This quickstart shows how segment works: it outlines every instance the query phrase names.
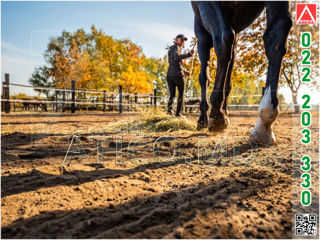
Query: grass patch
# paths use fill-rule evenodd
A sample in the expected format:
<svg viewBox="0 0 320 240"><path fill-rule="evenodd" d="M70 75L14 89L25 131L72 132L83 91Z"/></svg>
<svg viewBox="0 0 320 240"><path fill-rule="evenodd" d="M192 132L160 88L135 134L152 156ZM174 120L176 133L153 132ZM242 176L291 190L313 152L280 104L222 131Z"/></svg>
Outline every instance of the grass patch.
<svg viewBox="0 0 320 240"><path fill-rule="evenodd" d="M187 131L196 131L196 123L185 117L173 117L167 114L163 109L159 108L142 108L138 110L138 118L131 120L122 120L112 124L108 125L107 129L112 132L171 132L184 130Z"/></svg>

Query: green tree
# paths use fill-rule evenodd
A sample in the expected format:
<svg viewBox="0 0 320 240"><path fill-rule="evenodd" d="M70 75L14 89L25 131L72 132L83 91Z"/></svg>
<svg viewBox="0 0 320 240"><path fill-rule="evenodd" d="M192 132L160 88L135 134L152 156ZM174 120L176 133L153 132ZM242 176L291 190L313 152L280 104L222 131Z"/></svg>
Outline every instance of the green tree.
<svg viewBox="0 0 320 240"><path fill-rule="evenodd" d="M162 96L168 95L167 94L167 88L166 75L168 67L168 61L167 56L162 57L164 58L150 58L145 61L144 69L145 67L145 69L153 80L153 84L155 89L157 89L157 95Z"/></svg>
<svg viewBox="0 0 320 240"><path fill-rule="evenodd" d="M45 66L41 66L36 68L35 69L28 81L29 81L30 84L35 87L54 87L54 85L50 77L50 73L48 68ZM48 99L52 94L50 94L50 90L36 89L35 91L39 93L45 94Z"/></svg>

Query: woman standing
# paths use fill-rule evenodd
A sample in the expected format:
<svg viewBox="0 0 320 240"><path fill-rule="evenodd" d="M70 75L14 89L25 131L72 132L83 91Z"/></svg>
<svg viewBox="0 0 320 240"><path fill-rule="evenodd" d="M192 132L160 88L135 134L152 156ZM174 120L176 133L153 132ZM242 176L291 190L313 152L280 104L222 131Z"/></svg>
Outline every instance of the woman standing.
<svg viewBox="0 0 320 240"><path fill-rule="evenodd" d="M180 112L182 108L183 99L185 83L184 74L188 75L191 74L187 71L183 71L182 59L184 59L192 56L195 50L191 50L188 54L181 54L181 51L184 45L184 43L188 39L182 34L176 35L176 37L173 45L169 48L168 52L168 56L169 66L167 74L167 81L170 95L168 105L168 114L173 115L172 108L173 101L175 96L176 89L177 87L179 93L176 114L177 117L181 117Z"/></svg>

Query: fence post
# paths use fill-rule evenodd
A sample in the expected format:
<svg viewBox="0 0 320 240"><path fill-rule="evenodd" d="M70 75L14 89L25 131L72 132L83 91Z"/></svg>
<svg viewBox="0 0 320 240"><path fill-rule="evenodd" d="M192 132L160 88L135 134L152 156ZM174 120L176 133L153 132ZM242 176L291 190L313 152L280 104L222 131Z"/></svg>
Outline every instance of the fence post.
<svg viewBox="0 0 320 240"><path fill-rule="evenodd" d="M15 113L16 109L15 101L13 101L13 110ZM13 100L15 100L16 98L17 97L13 96Z"/></svg>
<svg viewBox="0 0 320 240"><path fill-rule="evenodd" d="M115 107L114 95L112 93L110 98L109 96L109 103L110 101L111 105L109 105L109 111L114 111Z"/></svg>
<svg viewBox="0 0 320 240"><path fill-rule="evenodd" d="M154 92L154 107L158 106L157 105L157 91L155 87Z"/></svg>
<svg viewBox="0 0 320 240"><path fill-rule="evenodd" d="M4 88L4 99L6 100L4 105L5 111L5 113L10 113L10 100L9 85L9 75L7 72L5 75L5 84L6 86Z"/></svg>
<svg viewBox="0 0 320 240"><path fill-rule="evenodd" d="M122 86L119 86L119 113L122 113Z"/></svg>
<svg viewBox="0 0 320 240"><path fill-rule="evenodd" d="M62 112L65 112L65 99L66 101L65 95L65 91L63 91L62 94L62 102L63 100L62 108Z"/></svg>
<svg viewBox="0 0 320 240"><path fill-rule="evenodd" d="M71 112L74 113L75 113L75 82L73 79L71 83L72 97Z"/></svg>
<svg viewBox="0 0 320 240"><path fill-rule="evenodd" d="M58 91L55 91L55 98L56 102L55 106L56 110L55 108L56 112L58 112Z"/></svg>
<svg viewBox="0 0 320 240"><path fill-rule="evenodd" d="M138 102L138 96L136 92L135 94L135 104L139 103Z"/></svg>
<svg viewBox="0 0 320 240"><path fill-rule="evenodd" d="M2 101L4 99L5 87L4 88L5 82L2 82L2 89L1 102L1 111L4 112L4 101Z"/></svg>
<svg viewBox="0 0 320 240"><path fill-rule="evenodd" d="M103 93L104 94L103 101L104 105L103 106L103 112L107 111L106 110L106 90L104 90Z"/></svg>
<svg viewBox="0 0 320 240"><path fill-rule="evenodd" d="M109 94L107 97L108 109L109 113L112 109L111 109L113 102L111 99L113 99L112 96L111 98Z"/></svg>

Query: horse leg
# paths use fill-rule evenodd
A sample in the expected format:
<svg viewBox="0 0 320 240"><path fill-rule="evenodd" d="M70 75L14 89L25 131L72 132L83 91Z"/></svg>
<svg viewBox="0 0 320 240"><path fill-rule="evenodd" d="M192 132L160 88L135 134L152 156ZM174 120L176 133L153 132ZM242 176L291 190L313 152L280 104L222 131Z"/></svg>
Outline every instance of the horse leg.
<svg viewBox="0 0 320 240"><path fill-rule="evenodd" d="M264 144L273 144L275 141L275 136L273 130L272 124L278 116L278 101L277 92L279 75L282 59L286 52L286 46L285 46L288 34L292 26L292 22L288 8L288 2L266 2L267 20L267 29L263 36L267 58L268 58L268 70L265 90L258 110L258 120L255 126L251 132L251 136L256 142Z"/></svg>
<svg viewBox="0 0 320 240"><path fill-rule="evenodd" d="M224 129L228 126L229 121L222 108L224 100L224 90L225 82L229 66L230 65L232 48L234 41L235 37L235 33L233 29L229 26L224 16L221 4L222 3L217 1L213 2L204 1L202 2L197 2L199 10L200 15L203 23L207 30L211 33L213 41L213 45L217 56L217 68L214 87L212 94L211 92L210 101L212 106L211 111L209 117L209 131L219 131Z"/></svg>
<svg viewBox="0 0 320 240"><path fill-rule="evenodd" d="M212 38L211 36L198 21L196 17L195 16L194 26L195 34L197 38L198 42L198 52L201 65L201 68L199 76L199 81L201 88L201 92L200 113L200 117L198 121L197 128L199 130L200 130L207 127L208 125L208 113L209 106L207 102L207 96L208 78L207 74L208 62L210 58L210 50L213 46L212 42Z"/></svg>
<svg viewBox="0 0 320 240"><path fill-rule="evenodd" d="M223 110L227 117L229 113L228 110L228 97L232 87L231 77L232 73L236 51L236 37L235 35L235 40L233 46L232 54L231 59L228 70L225 85L225 89L224 93L225 93L224 97Z"/></svg>

